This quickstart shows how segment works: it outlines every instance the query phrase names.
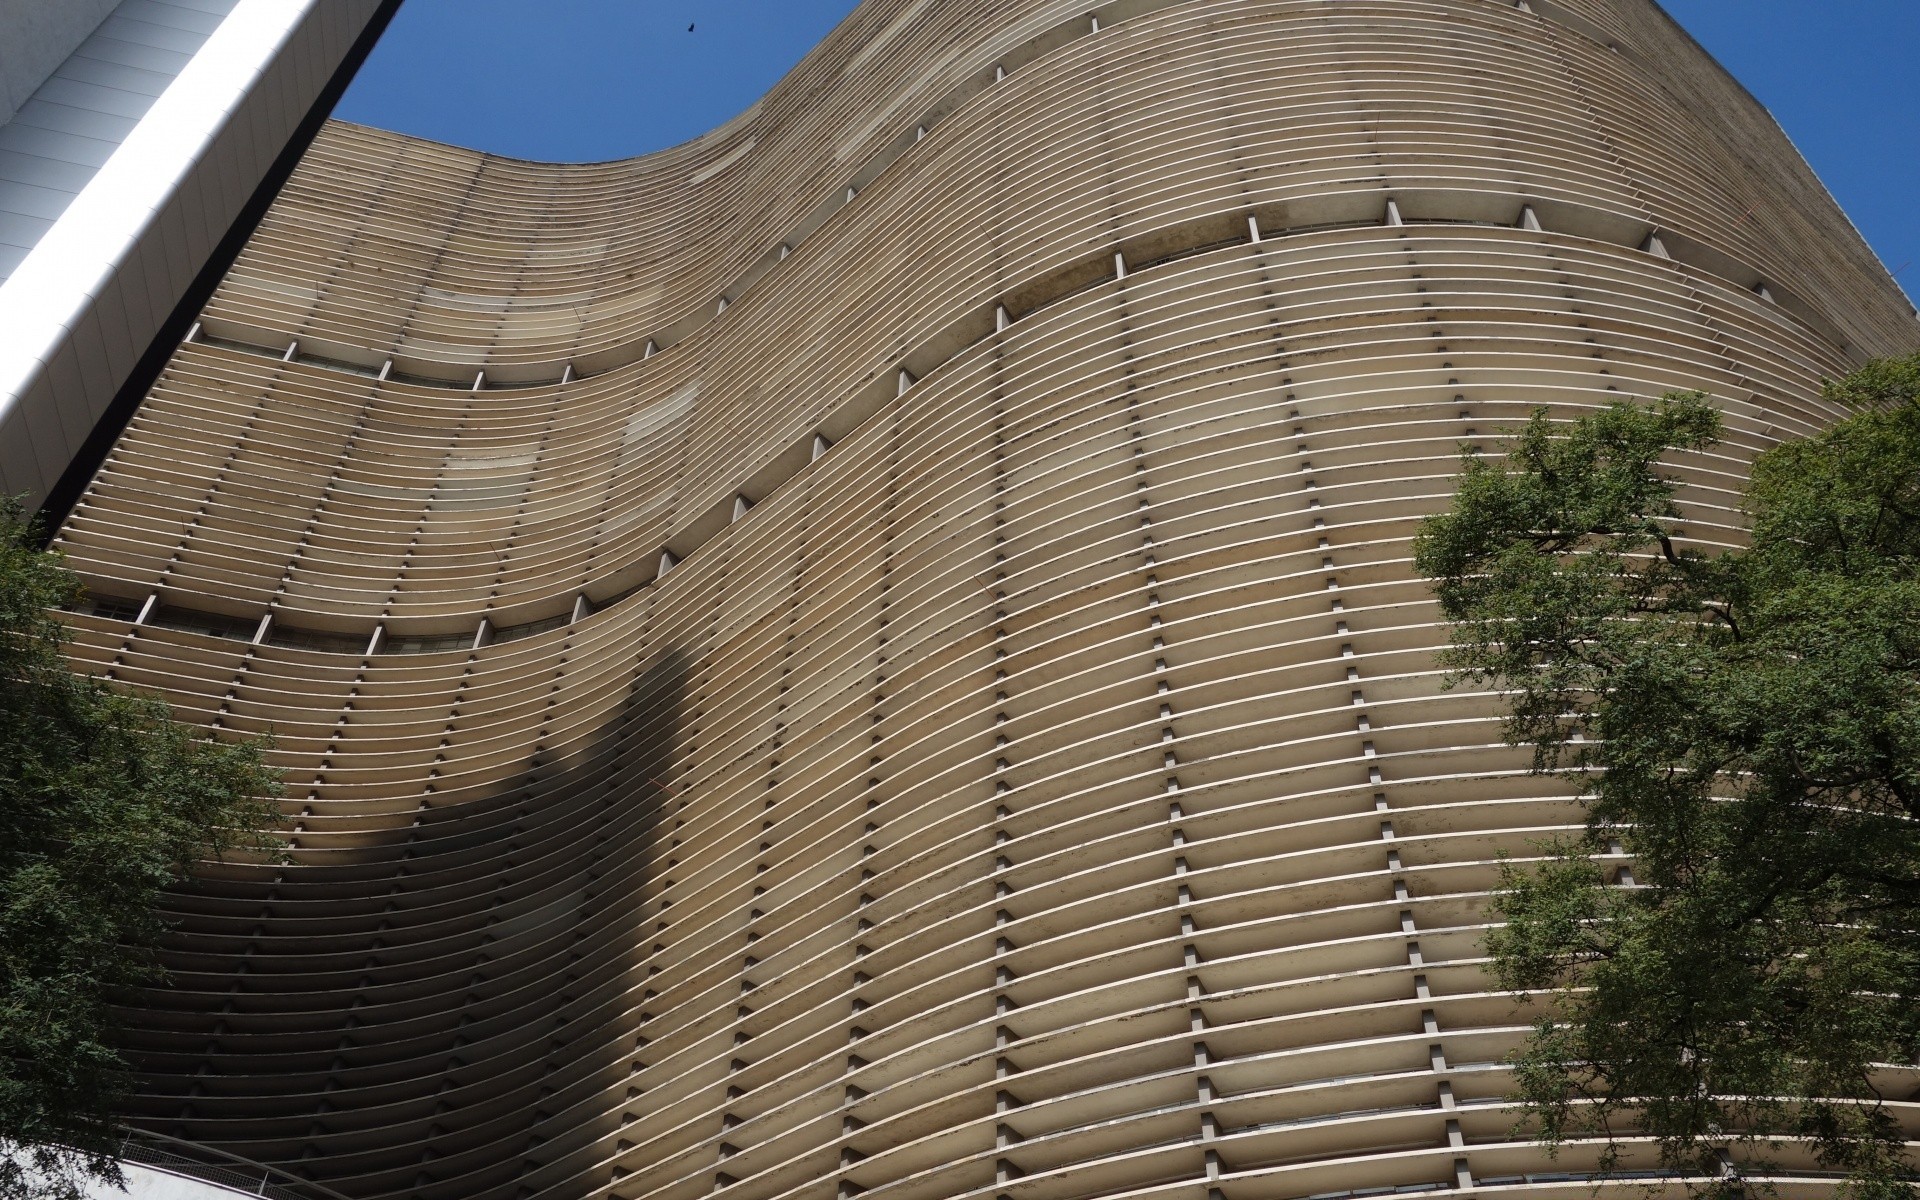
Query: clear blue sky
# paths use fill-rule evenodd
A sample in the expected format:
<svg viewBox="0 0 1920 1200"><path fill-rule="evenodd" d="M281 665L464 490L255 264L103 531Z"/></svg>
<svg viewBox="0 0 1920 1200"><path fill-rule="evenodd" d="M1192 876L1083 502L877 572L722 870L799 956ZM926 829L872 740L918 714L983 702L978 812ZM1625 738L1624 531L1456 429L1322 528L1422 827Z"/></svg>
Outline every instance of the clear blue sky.
<svg viewBox="0 0 1920 1200"><path fill-rule="evenodd" d="M391 27L335 112L346 119L517 157L577 161L625 157L677 143L713 127L752 103L853 7L852 0L406 0ZM1664 0L1669 12L1768 106L1911 296L1920 293L1920 226L1912 212L1920 200L1920 92L1912 68L1920 58L1920 0Z"/></svg>

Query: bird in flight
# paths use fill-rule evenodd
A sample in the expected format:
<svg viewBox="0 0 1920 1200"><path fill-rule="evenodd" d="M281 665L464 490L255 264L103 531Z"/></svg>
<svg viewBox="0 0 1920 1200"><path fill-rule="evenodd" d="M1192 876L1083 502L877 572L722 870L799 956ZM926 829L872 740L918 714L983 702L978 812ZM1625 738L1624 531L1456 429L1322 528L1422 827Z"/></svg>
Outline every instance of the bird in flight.
<svg viewBox="0 0 1920 1200"><path fill-rule="evenodd" d="M695 24L691 22L687 28L687 32L693 32L695 28Z"/></svg>

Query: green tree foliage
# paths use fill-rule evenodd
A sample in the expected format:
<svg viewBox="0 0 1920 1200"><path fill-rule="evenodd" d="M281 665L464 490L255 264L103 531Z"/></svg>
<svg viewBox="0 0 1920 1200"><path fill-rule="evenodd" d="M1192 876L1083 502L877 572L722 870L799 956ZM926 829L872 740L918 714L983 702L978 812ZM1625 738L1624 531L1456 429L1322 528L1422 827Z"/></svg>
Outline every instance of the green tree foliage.
<svg viewBox="0 0 1920 1200"><path fill-rule="evenodd" d="M1770 449L1755 463L1744 504L1752 525L1749 548L1713 554L1675 548L1688 524L1674 498L1678 470L1710 487L1721 418L1696 394L1673 394L1648 407L1621 402L1566 424L1539 410L1498 459L1465 454L1453 510L1425 522L1415 553L1454 629L1446 660L1454 679L1505 689L1511 700L1508 741L1534 749L1536 771L1564 773L1581 786L1589 819L1584 835L1549 848L1543 863L1509 869L1500 907L1508 925L1489 940L1500 983L1550 996L1518 1064L1520 1096L1546 1142L1601 1135L1618 1163L1615 1129L1650 1133L1667 1167L1720 1178L1709 1190L1748 1191L1720 1154L1763 1165L1791 1141L1810 1146L1856 1197L1912 1196L1914 1178L1887 1100L1907 1101L1911 1087L1878 1066L1914 1063L1920 1051L1920 355L1877 362L1827 388L1855 413L1822 435ZM1635 861L1624 880L1603 858L1616 838ZM1736 540L1701 528L1701 540Z"/></svg>
<svg viewBox="0 0 1920 1200"><path fill-rule="evenodd" d="M113 1045L112 1002L129 990L161 979L152 951L164 928L156 906L161 892L197 860L231 851L267 852L277 783L255 743L220 743L173 721L163 700L114 690L71 671L62 652L66 632L51 610L78 597L78 584L55 555L35 549L16 505L0 507L0 1143L0 1200L78 1196L88 1176L114 1180L112 1113L129 1086L127 1068Z"/></svg>

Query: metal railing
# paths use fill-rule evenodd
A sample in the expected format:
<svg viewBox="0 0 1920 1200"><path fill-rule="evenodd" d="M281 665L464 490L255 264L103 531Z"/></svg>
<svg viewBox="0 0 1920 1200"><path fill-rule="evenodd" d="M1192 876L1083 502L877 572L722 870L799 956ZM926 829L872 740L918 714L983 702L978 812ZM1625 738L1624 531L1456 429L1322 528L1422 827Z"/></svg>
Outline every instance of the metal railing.
<svg viewBox="0 0 1920 1200"><path fill-rule="evenodd" d="M305 1180L284 1170L206 1146L146 1131L122 1127L117 1156L125 1162L200 1180L247 1194L278 1200L349 1200L344 1195L320 1184Z"/></svg>

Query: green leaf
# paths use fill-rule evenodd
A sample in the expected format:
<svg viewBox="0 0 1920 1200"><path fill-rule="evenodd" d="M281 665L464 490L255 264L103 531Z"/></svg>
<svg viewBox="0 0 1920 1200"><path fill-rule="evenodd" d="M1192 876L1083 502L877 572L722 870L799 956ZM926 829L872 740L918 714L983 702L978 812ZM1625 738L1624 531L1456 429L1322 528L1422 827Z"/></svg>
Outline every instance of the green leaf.
<svg viewBox="0 0 1920 1200"><path fill-rule="evenodd" d="M1452 509L1423 523L1415 553L1450 624L1449 678L1507 692L1509 741L1534 748L1536 772L1560 772L1579 786L1588 817L1586 836L1547 847L1542 865L1506 868L1489 950L1502 987L1540 994L1540 1019L1516 1063L1519 1098L1535 1131L1546 1143L1635 1129L1653 1137L1667 1166L1717 1179L1723 1150L1758 1166L1782 1139L1804 1139L1857 1197L1912 1197L1916 1175L1878 1088L1884 1063L1912 1063L1920 1051L1920 517L1920 354L1876 363L1829 386L1828 397L1856 411L1823 435L1770 449L1754 464L1745 503L1753 526L1750 548L1709 556L1686 548L1675 480L1718 454L1719 420L1698 394L1672 394L1647 407L1622 402L1567 422L1539 409L1498 456L1464 455ZM1631 888L1606 877L1595 859L1617 837L1633 857ZM1737 1176L1708 1190L1742 1191Z"/></svg>
<svg viewBox="0 0 1920 1200"><path fill-rule="evenodd" d="M201 860L235 851L271 853L278 843L264 831L277 820L278 779L256 741L218 741L172 720L164 700L112 690L71 670L63 651L66 632L53 610L78 598L80 587L57 555L37 550L16 503L0 504L0 1139L22 1149L0 1159L0 1200L79 1197L88 1178L116 1182L114 1114L130 1083L116 1044L112 1005L135 989L164 981L152 951L164 931L157 904L163 891Z"/></svg>

